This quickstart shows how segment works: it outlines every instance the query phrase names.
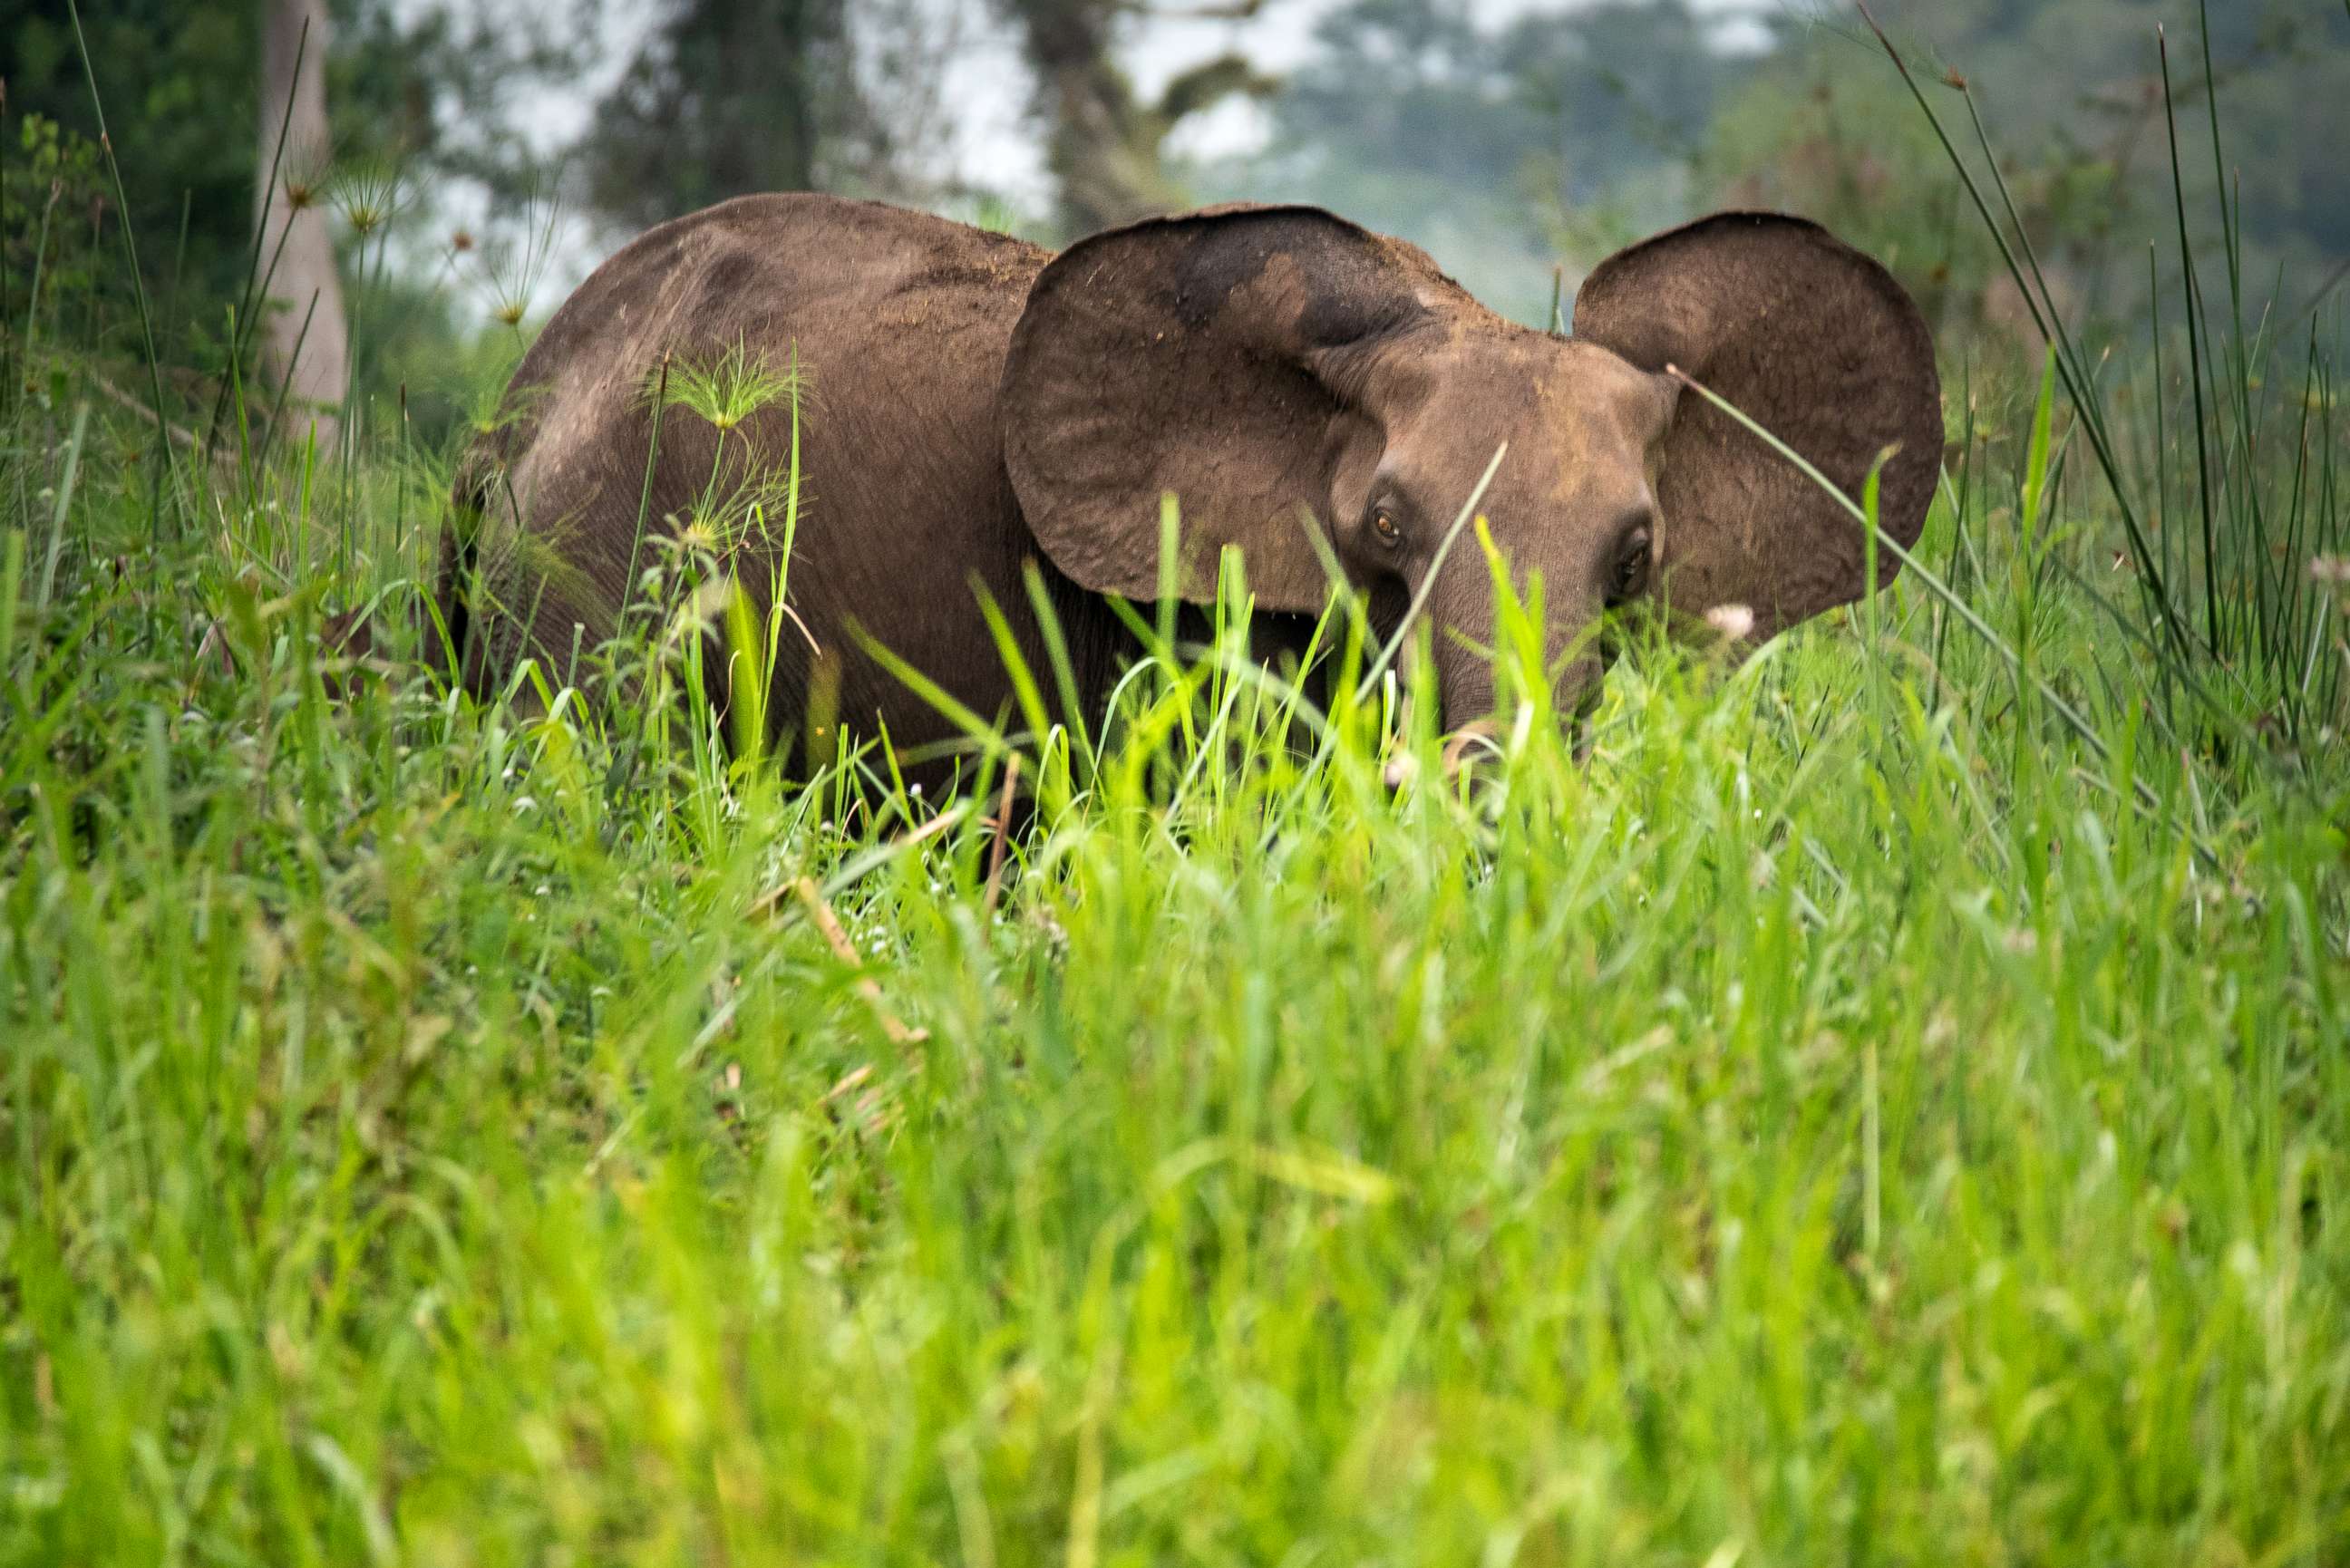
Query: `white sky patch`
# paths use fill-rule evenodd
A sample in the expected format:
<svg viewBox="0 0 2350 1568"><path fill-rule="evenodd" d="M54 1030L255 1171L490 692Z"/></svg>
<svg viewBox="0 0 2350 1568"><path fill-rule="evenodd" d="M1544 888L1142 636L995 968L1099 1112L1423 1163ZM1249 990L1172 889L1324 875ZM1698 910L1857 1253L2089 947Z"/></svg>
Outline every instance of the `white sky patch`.
<svg viewBox="0 0 2350 1568"><path fill-rule="evenodd" d="M959 0L971 14L957 19L967 45L947 71L943 90L954 130L948 153L951 176L966 184L1001 193L1018 209L1040 213L1050 203L1051 191L1040 135L1029 110L1034 81L1014 31L1000 22L991 8L973 0Z"/></svg>

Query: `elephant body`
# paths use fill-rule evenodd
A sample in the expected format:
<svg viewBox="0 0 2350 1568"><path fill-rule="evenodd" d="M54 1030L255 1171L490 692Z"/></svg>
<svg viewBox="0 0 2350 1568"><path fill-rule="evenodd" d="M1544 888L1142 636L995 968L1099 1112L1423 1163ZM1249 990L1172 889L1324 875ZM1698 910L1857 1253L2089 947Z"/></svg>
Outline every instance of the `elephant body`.
<svg viewBox="0 0 2350 1568"><path fill-rule="evenodd" d="M1669 360L1723 379L1851 493L1886 446L1885 531L1915 539L1939 462L1940 425L1929 340L1893 280L1809 224L1765 216L1709 220L1619 254L1586 283L1575 340L1528 331L1484 311L1419 251L1308 208L1236 208L1143 222L1060 253L905 209L806 193L743 197L652 229L608 260L555 315L515 373L498 422L463 463L438 596L468 687L485 692L530 654L555 671L611 632L632 578L696 527L760 607L781 563L782 475L796 439L800 488L785 600L801 625L775 643L769 729L784 741L830 718L907 749L951 739L955 727L865 650L880 643L983 718L1005 711L1013 688L979 596L992 597L1033 670L1051 667L1025 574L1033 562L1061 631L1080 705L1104 702L1130 645L1103 594L1148 598L1159 583L1159 497L1175 492L1183 517L1178 590L1193 606L1211 597L1219 551L1238 549L1261 611L1263 652L1298 646L1338 566L1389 626L1424 587L1449 722L1477 718L1492 698L1474 649L1491 618L1485 566L1473 545L1444 560L1435 540L1503 441L1511 450L1483 504L1512 565L1546 572L1563 697L1586 699L1601 665L1590 633L1609 609L1669 597L1681 618L1734 597L1755 611L1758 636L1861 591L1858 529L1662 372ZM758 491L764 527L738 504Z"/></svg>
<svg viewBox="0 0 2350 1568"><path fill-rule="evenodd" d="M1025 654L1042 659L1022 566L1037 556L1003 471L994 389L1026 290L1051 254L1016 240L888 205L796 193L745 196L653 228L605 263L555 315L515 374L502 424L469 460L459 502L482 513L468 562L453 549L443 562L443 613L462 621L466 682L481 694L530 652L561 670L576 639L588 649L610 633L633 554L639 571L657 558L636 532L673 539L708 482L721 432L688 408L669 407L656 453L650 422L661 365L714 364L743 344L803 378L797 393L802 493L788 584L789 602L837 680L833 701L848 720L882 718L894 742L912 747L950 738L951 725L856 649L852 623L926 671L968 708L993 716L1009 687L972 587L982 585L1019 628ZM1115 618L1097 599L1076 589L1043 562L1086 697L1102 696L1112 669ZM819 654L793 635L778 640L773 727L791 737ZM769 464L788 463L794 409L786 394L725 437ZM763 609L774 542L752 540L737 574Z"/></svg>

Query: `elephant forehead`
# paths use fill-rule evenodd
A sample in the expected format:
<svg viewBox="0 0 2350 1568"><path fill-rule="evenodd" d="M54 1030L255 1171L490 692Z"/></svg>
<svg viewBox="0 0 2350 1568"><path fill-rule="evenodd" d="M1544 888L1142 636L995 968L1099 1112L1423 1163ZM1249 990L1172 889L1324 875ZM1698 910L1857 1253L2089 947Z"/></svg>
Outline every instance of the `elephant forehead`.
<svg viewBox="0 0 2350 1568"><path fill-rule="evenodd" d="M1669 421L1671 399L1652 379L1602 350L1565 342L1557 358L1534 376L1530 407L1519 423L1530 471L1553 504L1569 505L1594 493L1617 493L1646 471L1648 453L1662 436Z"/></svg>

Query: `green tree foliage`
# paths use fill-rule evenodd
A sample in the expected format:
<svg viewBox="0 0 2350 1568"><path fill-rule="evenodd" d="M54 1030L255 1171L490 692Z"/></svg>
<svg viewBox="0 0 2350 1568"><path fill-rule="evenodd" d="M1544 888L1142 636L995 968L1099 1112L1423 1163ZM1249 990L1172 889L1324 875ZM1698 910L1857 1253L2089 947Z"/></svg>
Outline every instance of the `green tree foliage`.
<svg viewBox="0 0 2350 1568"><path fill-rule="evenodd" d="M254 222L253 120L260 14L256 5L190 5L184 0L111 0L81 7L83 27L107 97L108 123L120 163L132 221L149 240L142 253L157 298L177 296L186 318L216 329L221 304L235 296ZM49 195L45 171L26 161L47 132L30 130L32 116L63 129L69 140L95 139L97 123L66 0L15 0L0 22L0 76L7 84L8 218L0 230L9 246L10 323L21 322L41 209ZM120 221L96 183L68 177L75 209L52 213L51 240L58 256L120 244L110 232L93 241L94 223ZM130 282L117 266L100 265L93 286L128 291ZM188 220L184 250L177 242L182 212Z"/></svg>
<svg viewBox="0 0 2350 1568"><path fill-rule="evenodd" d="M104 210L103 178L96 145L37 114L26 117L0 154L6 159L7 182L0 190L0 332L40 333L77 305L88 318L96 289L110 281L95 245L95 232Z"/></svg>

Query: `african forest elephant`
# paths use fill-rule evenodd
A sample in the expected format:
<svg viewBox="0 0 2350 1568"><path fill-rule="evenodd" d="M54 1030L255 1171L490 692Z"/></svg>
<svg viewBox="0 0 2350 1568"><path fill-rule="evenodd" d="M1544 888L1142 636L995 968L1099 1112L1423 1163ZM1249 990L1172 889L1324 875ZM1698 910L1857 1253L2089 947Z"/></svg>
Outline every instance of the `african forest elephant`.
<svg viewBox="0 0 2350 1568"><path fill-rule="evenodd" d="M532 652L555 667L609 632L628 580L719 491L741 493L727 452L780 465L793 443L794 400L779 398L731 431L671 399L656 441L649 421L660 379L727 360L806 376L795 410L803 489L786 596L802 626L775 644L770 730L795 740L815 689L849 729L912 748L955 733L935 708L862 650L869 636L984 717L1005 712L1013 686L975 589L993 597L1038 676L1049 668L1024 567L1035 560L1064 633L1079 702L1105 702L1132 643L1101 595L1152 599L1159 585L1161 495L1180 498L1182 597L1212 600L1220 547L1236 545L1273 649L1326 604L1332 560L1392 628L1429 576L1440 542L1502 442L1508 447L1479 508L1514 574L1541 573L1561 712L1595 692L1606 655L1593 628L1611 607L1661 604L1676 621L1736 604L1753 640L1863 593L1863 527L1790 464L1665 372L1674 365L1749 412L1855 496L1882 453L1881 525L1905 546L1918 537L1938 473L1942 431L1932 342L1914 304L1887 271L1808 222L1768 213L1720 213L1628 247L1597 266L1576 296L1572 337L1523 328L1482 307L1415 248L1307 206L1240 206L1144 221L1051 252L916 212L809 193L741 198L650 230L598 268L556 314L513 378L504 425L468 458L439 593L468 685L485 691ZM1424 597L1446 723L1479 719L1492 706L1490 570L1472 540L1444 558ZM774 509L732 562L751 594L764 594L780 545Z"/></svg>

